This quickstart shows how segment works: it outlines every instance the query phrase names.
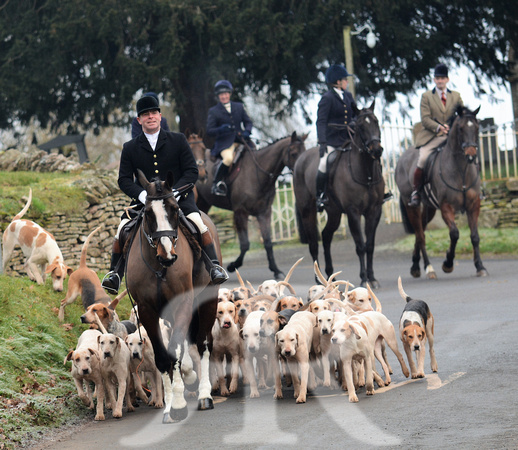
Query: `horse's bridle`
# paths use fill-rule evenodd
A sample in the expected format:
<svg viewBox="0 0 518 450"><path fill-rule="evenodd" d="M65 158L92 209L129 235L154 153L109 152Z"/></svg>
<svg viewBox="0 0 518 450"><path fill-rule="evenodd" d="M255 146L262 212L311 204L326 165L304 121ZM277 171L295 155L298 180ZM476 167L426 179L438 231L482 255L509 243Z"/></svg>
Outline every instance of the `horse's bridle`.
<svg viewBox="0 0 518 450"><path fill-rule="evenodd" d="M372 145L375 143L381 143L380 137L371 136L366 142L360 130L359 136L362 143L362 147L356 145L353 140L352 135L357 131L348 126L348 130L352 130L352 134L350 133L351 140L352 144L357 146L358 150L361 152L366 152L372 157L376 159L372 154L372 149L373 151ZM358 120L364 116L375 116L371 111L366 111L361 113L357 117Z"/></svg>
<svg viewBox="0 0 518 450"><path fill-rule="evenodd" d="M466 141L468 142L463 142L461 143L461 147L464 153L464 155L469 163L473 163L476 161L477 157L477 152L479 147L478 142L472 142ZM477 120L475 115L471 114L465 114L461 117L473 118L471 119ZM469 148L474 148L475 150L475 154L467 154L465 150Z"/></svg>
<svg viewBox="0 0 518 450"><path fill-rule="evenodd" d="M176 248L176 245L178 237L178 233L176 227L171 230L165 230L152 232L150 235L145 231L144 227L141 226L142 232L149 244L153 248L158 248L158 241L163 237L169 237L173 244L173 248ZM176 194L172 190L172 192L162 195L158 196L147 196L146 200L154 201L155 200L164 200L172 197Z"/></svg>
<svg viewBox="0 0 518 450"><path fill-rule="evenodd" d="M196 162L197 166L201 167L206 165L204 164L206 163L204 159L197 159ZM195 141L188 141L189 145L198 144L204 144L202 140L199 140Z"/></svg>

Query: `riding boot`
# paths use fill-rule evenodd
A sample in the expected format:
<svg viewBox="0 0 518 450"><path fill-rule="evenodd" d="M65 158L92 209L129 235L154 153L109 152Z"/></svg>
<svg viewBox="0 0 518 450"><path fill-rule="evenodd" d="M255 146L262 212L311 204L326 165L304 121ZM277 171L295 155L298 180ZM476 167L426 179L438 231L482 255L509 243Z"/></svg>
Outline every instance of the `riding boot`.
<svg viewBox="0 0 518 450"><path fill-rule="evenodd" d="M218 285L228 280L229 276L223 267L220 266L210 231L207 230L206 232L202 234L202 250L205 254L204 260L206 268L210 275L213 284Z"/></svg>
<svg viewBox="0 0 518 450"><path fill-rule="evenodd" d="M389 192L384 193L383 199L383 203L384 203L393 198L393 196L392 192L388 191Z"/></svg>
<svg viewBox="0 0 518 450"><path fill-rule="evenodd" d="M325 206L327 205L329 201L326 195L326 191L328 179L328 174L324 172L318 171L317 170L316 187L316 199L317 211L320 212L324 211Z"/></svg>
<svg viewBox="0 0 518 450"><path fill-rule="evenodd" d="M214 177L213 183L211 191L213 195L222 196L226 196L228 191L227 186L223 180L228 172L229 167L222 163L221 163Z"/></svg>
<svg viewBox="0 0 518 450"><path fill-rule="evenodd" d="M421 201L420 192L422 188L423 170L422 168L416 167L414 175L414 183L413 187L414 189L411 195L410 201L407 206L414 207L418 207Z"/></svg>
<svg viewBox="0 0 518 450"><path fill-rule="evenodd" d="M114 239L112 250L111 261L110 266L110 270L103 279L101 284L104 289L109 293L114 295L118 294L118 292L121 282L121 280L124 274L125 262L120 248L119 239Z"/></svg>

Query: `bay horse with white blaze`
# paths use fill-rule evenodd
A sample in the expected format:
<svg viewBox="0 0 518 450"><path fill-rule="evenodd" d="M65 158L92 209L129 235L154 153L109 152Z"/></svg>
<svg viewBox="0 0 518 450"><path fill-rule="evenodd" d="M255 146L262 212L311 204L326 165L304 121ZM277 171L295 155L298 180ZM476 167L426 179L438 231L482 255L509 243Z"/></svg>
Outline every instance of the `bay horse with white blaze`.
<svg viewBox="0 0 518 450"><path fill-rule="evenodd" d="M378 120L374 114L375 101L369 107L361 110L354 108L357 116L355 127L347 126L350 138L341 151L335 151L329 156L328 163L329 178L327 190L329 201L325 208L327 215L327 222L322 232L322 241L325 259L325 272L329 276L334 272L331 254L331 244L333 236L340 224L342 213L347 214L349 228L354 240L360 264L361 285L365 286L367 282L374 288L378 288L379 284L374 275L373 262L376 229L380 220L385 186L380 160L383 150L380 140L380 130ZM296 210L301 242L309 244L309 250L314 262L318 262L318 234L316 200L316 175L319 162L318 147L309 150L299 158L295 166L293 180L296 199ZM365 240L362 233L361 217L365 217Z"/></svg>
<svg viewBox="0 0 518 450"><path fill-rule="evenodd" d="M198 194L197 204L200 210L207 213L212 206L234 211L234 221L240 244L240 254L235 261L226 266L230 273L242 266L244 257L250 246L248 235L248 216L255 216L258 220L264 247L266 251L269 267L277 280L284 279L285 275L281 271L275 262L271 237L271 209L275 194L275 184L278 177L286 166L292 169L298 157L305 152L304 142L307 135L299 136L294 131L291 137L286 137L258 150L254 150L246 146L239 158L232 166L226 181L229 190L226 197L212 195L211 188L214 174L213 168L214 164L210 159L208 149L206 156L208 178L205 183L198 181L196 187Z"/></svg>
<svg viewBox="0 0 518 450"><path fill-rule="evenodd" d="M417 207L407 206L413 189L413 175L417 164L418 150L412 147L405 151L399 160L395 170L396 182L400 191L400 203L405 229L411 233L415 233L415 242L410 273L414 277L420 277L420 255L422 254L425 270L428 278L433 279L437 278L426 251L425 231L427 225L433 218L438 208L441 212L442 217L449 229L450 243L442 268L445 273L453 272L456 246L459 236L459 231L455 223L455 213L459 211L466 213L471 235L476 276L487 276L487 272L482 262L479 247L478 221L481 198L481 182L479 172L477 154L479 138L479 125L476 116L480 107L473 111L459 105L456 111L445 146L429 156L425 173L424 193L421 194L422 204Z"/></svg>
<svg viewBox="0 0 518 450"><path fill-rule="evenodd" d="M201 258L201 250L197 239L180 220L181 213L172 188L174 182L170 171L165 182L156 179L149 182L139 169L139 181L146 190L147 199L134 233L128 243L126 275L128 293L137 301L139 319L146 330L154 349L156 365L163 375L166 405L163 422L177 422L183 420L187 415L181 362L189 344L196 345L200 359L198 410L213 409L213 404L208 370L211 347L211 330L217 313L218 287L211 284L210 277ZM171 322L173 331L167 349L162 339L159 326L159 317ZM221 260L219 242L215 226L206 215L202 213L202 218L212 234L218 256ZM197 380L185 378L187 384L194 384ZM180 194L193 186L178 189Z"/></svg>

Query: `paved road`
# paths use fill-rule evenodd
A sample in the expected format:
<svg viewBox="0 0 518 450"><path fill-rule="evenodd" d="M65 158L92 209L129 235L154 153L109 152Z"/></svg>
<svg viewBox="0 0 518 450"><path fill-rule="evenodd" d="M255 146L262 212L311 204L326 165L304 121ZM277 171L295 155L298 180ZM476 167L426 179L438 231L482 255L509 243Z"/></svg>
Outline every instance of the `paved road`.
<svg viewBox="0 0 518 450"><path fill-rule="evenodd" d="M438 272L439 280L413 279L409 276L410 257L388 250L385 244L400 234L399 229L388 227L380 238L376 260L376 273L381 286L377 294L383 304L383 311L396 326L404 304L397 291L397 277L401 274L406 292L410 295L427 301L435 317L435 346L439 369L437 374L431 374L427 351L424 380L408 380L402 375L394 355L389 350L389 359L394 370L393 383L370 397L359 391L359 404L349 404L347 395L342 392L320 388L309 396L306 404L296 405L290 389L284 390L284 400L274 401L272 397L273 390L263 391L260 399L248 399L246 390L228 399L216 397L215 411L197 412L195 399L189 399L190 415L182 424L162 425L161 420L162 412L142 406L135 412L117 420L110 418L103 422L91 422L69 435L62 434L43 444L40 448L67 449L85 449L107 447L114 449L211 448L267 449L272 448L343 448L368 449L377 447L412 449L452 448L471 449L518 448L517 394L512 383L518 376L516 333L518 329L518 265L516 259L484 260L490 276L477 279L471 259L457 261L454 272L448 275ZM313 282L313 272L308 251L304 246L277 251L278 262L285 271L301 256L306 257L293 276L293 284L297 291L304 294ZM336 242L336 270L343 270L341 277L358 283L358 267L351 241ZM270 275L265 268L265 257L262 252L247 259L241 274L255 286ZM434 258L432 263L439 272L443 258ZM228 285L236 286L237 282L234 275Z"/></svg>

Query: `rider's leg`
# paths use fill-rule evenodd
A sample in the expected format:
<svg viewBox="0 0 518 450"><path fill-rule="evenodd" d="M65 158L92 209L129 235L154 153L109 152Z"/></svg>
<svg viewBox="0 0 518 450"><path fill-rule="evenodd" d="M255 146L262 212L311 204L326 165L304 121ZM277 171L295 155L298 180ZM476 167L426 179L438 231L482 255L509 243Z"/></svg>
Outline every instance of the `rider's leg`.
<svg viewBox="0 0 518 450"><path fill-rule="evenodd" d="M420 193L422 189L423 185L423 170L425 166L427 160L430 155L433 151L435 149L441 145L447 140L447 136L436 136L429 142L418 149L419 155L416 169L414 173L413 187L413 191L410 199L409 206L416 207L420 205L421 197Z"/></svg>
<svg viewBox="0 0 518 450"><path fill-rule="evenodd" d="M222 161L214 177L212 188L212 194L220 196L226 196L228 191L225 182L223 181L228 172L229 168L232 163L234 155L234 150L236 145L235 142L232 146L222 151L220 154Z"/></svg>
<svg viewBox="0 0 518 450"><path fill-rule="evenodd" d="M124 272L125 265L124 260L120 246L119 237L121 229L130 219L123 219L119 225L118 229L113 242L111 259L110 270L102 281L102 286L108 293L116 295L118 292Z"/></svg>
<svg viewBox="0 0 518 450"><path fill-rule="evenodd" d="M333 148L328 146L326 151L319 161L316 179L316 203L318 212L322 212L327 204L328 202L328 198L326 194L326 190L328 181L327 162L328 157Z"/></svg>
<svg viewBox="0 0 518 450"><path fill-rule="evenodd" d="M229 277L226 271L221 266L216 253L213 238L207 226L203 222L201 216L198 212L193 212L187 216L196 226L199 230L201 234L202 244L202 250L207 256L204 260L206 268L210 275L213 284L220 284L226 281Z"/></svg>

